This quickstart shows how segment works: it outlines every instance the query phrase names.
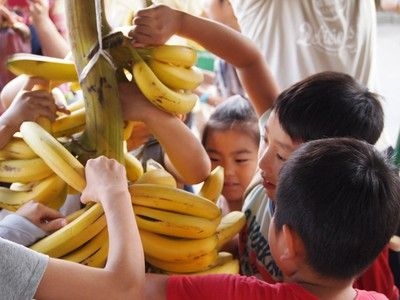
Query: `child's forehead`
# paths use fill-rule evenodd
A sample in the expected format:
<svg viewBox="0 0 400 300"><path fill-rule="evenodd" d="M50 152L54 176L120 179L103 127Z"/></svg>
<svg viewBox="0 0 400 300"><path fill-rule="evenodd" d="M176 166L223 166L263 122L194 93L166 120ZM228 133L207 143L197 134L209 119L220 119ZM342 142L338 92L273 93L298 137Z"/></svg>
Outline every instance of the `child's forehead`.
<svg viewBox="0 0 400 300"><path fill-rule="evenodd" d="M291 138L281 125L278 117L273 110L268 118L264 128L265 134L269 142L273 142L277 144L282 148L286 150L291 152L297 149L303 142L296 141Z"/></svg>

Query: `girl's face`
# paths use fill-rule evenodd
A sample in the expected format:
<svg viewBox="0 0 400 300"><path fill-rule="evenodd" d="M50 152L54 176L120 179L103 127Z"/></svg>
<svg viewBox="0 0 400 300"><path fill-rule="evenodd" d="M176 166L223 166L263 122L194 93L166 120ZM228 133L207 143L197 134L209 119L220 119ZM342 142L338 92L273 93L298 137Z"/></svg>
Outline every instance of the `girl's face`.
<svg viewBox="0 0 400 300"><path fill-rule="evenodd" d="M238 130L231 129L227 130L210 130L206 141L205 142L205 148L210 158L213 168L219 165L224 168L224 185L222 193L228 203L231 202L241 201L244 193L252 178L255 173L257 165L258 143L252 138L245 133Z"/></svg>
<svg viewBox="0 0 400 300"><path fill-rule="evenodd" d="M263 179L263 184L269 198L273 200L275 196L279 172L284 162L288 159L292 152L296 150L302 143L294 142L292 140L283 129L280 124L279 120L274 111L272 111L268 119L266 126L265 136L262 137L262 144L260 154L259 166L261 170L261 175Z"/></svg>

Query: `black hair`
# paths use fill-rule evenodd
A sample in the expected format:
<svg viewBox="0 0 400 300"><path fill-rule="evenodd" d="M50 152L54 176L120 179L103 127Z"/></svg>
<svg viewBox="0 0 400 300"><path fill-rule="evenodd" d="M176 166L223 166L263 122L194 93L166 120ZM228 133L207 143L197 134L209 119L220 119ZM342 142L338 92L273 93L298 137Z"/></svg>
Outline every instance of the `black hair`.
<svg viewBox="0 0 400 300"><path fill-rule="evenodd" d="M282 92L278 97L274 105L274 109L282 127L293 141L302 142L323 138L336 137L351 137L364 140L374 145L382 133L384 121L384 113L378 95L371 92L365 87L358 83L349 75L336 72L322 72L311 76L295 84Z"/></svg>
<svg viewBox="0 0 400 300"><path fill-rule="evenodd" d="M219 130L223 131L228 130L235 130L240 131L250 136L256 143L258 145L260 141L260 135L257 117L252 106L248 100L239 95L235 95L229 97L216 107L215 111L211 115L206 124L203 130L202 139L202 144L205 146L210 131L215 130Z"/></svg>
<svg viewBox="0 0 400 300"><path fill-rule="evenodd" d="M306 263L320 275L338 279L349 279L361 273L378 256L397 229L400 213L400 184L399 175L391 164L371 145L359 140L348 138L330 138L307 142L292 154L281 170L277 189L275 219L276 230L280 230L285 223L295 231L303 242L306 250Z"/></svg>

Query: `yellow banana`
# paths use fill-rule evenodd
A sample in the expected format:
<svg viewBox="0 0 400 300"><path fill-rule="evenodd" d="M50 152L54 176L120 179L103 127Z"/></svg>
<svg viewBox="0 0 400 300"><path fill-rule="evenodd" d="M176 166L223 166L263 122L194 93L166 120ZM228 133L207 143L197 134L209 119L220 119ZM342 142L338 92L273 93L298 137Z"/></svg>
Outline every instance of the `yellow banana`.
<svg viewBox="0 0 400 300"><path fill-rule="evenodd" d="M135 126L135 121L124 121L123 136L123 140L125 141L129 139L132 134L134 126Z"/></svg>
<svg viewBox="0 0 400 300"><path fill-rule="evenodd" d="M166 44L162 45L156 47L144 48L137 50L142 57L146 60L155 59L162 62L184 67L188 68L195 65L197 61L197 52L192 48L187 46L179 45L170 45Z"/></svg>
<svg viewBox="0 0 400 300"><path fill-rule="evenodd" d="M46 79L61 82L65 82L78 81L78 78L74 63L70 61L63 59L27 53L17 53L10 56L7 61L7 67L13 74L18 75L25 74L31 76L37 76L42 77Z"/></svg>
<svg viewBox="0 0 400 300"><path fill-rule="evenodd" d="M146 255L146 261L155 267L160 269L169 273L184 274L203 271L209 269L215 262L217 258L217 252L215 249L210 252L197 257L194 257L188 260L184 261L176 262L166 261Z"/></svg>
<svg viewBox="0 0 400 300"><path fill-rule="evenodd" d="M221 210L211 201L187 191L166 186L162 186L155 184L136 184L136 183L129 186L129 190L132 197L132 203L138 205L166 210L213 220L221 215Z"/></svg>
<svg viewBox="0 0 400 300"><path fill-rule="evenodd" d="M20 130L26 143L36 152L38 156L42 158L53 171L59 176L69 185L79 192L83 190L86 185L84 174L84 167L60 142L35 122L26 121L22 123Z"/></svg>
<svg viewBox="0 0 400 300"><path fill-rule="evenodd" d="M142 206L134 205L133 206L137 223L139 228L156 233L175 237L197 239L206 238L214 234L215 234L219 218L215 221L213 221L203 218L185 215Z"/></svg>
<svg viewBox="0 0 400 300"><path fill-rule="evenodd" d="M59 87L55 87L51 89L51 93L56 103L60 105L64 105L66 107L68 106L66 98L64 94L60 88Z"/></svg>
<svg viewBox="0 0 400 300"><path fill-rule="evenodd" d="M176 91L170 88L160 81L144 60L133 50L132 51L134 58L133 71L132 71L134 79L137 85L146 98L156 106L165 111L176 114L184 114L189 112L193 109L199 97L194 93L190 91L187 92L183 91Z"/></svg>
<svg viewBox="0 0 400 300"><path fill-rule="evenodd" d="M64 181L64 186L61 190L59 194L52 198L48 198L46 201L42 202L46 206L56 210L59 210L65 202L66 198L68 194L68 186Z"/></svg>
<svg viewBox="0 0 400 300"><path fill-rule="evenodd" d="M194 66L187 68L167 63L152 59L148 61L148 65L161 82L162 82L167 86L173 89L178 90L194 90L203 82L204 78L203 72L198 68Z"/></svg>
<svg viewBox="0 0 400 300"><path fill-rule="evenodd" d="M218 263L214 266L207 270L199 272L194 273L193 275L197 275L218 274L239 274L240 270L239 261L238 259L232 259L222 263Z"/></svg>
<svg viewBox="0 0 400 300"><path fill-rule="evenodd" d="M86 122L85 107L72 111L69 115L65 114L57 118L51 125L51 131L53 135L57 137L68 136L81 131L84 129Z"/></svg>
<svg viewBox="0 0 400 300"><path fill-rule="evenodd" d="M79 263L91 256L95 253L105 244L107 239L108 239L108 235L107 228L103 228L98 234L83 245L70 253L60 258L62 259L74 262Z"/></svg>
<svg viewBox="0 0 400 300"><path fill-rule="evenodd" d="M39 156L37 156L37 155L28 145L22 138L18 137L12 137L10 141L1 149L0 150L0 160L13 159L31 159Z"/></svg>
<svg viewBox="0 0 400 300"><path fill-rule="evenodd" d="M199 195L212 201L215 203L217 201L221 194L223 188L224 180L224 168L221 166L217 166L212 170L210 174L203 183L199 192Z"/></svg>
<svg viewBox="0 0 400 300"><path fill-rule="evenodd" d="M207 254L216 249L218 240L215 234L211 236L203 239L192 239L176 238L164 235L153 233L145 230L139 229L145 255L165 261L175 262L184 261Z"/></svg>
<svg viewBox="0 0 400 300"><path fill-rule="evenodd" d="M93 203L89 203L82 208L78 210L73 212L66 216L66 219L68 223L72 222L73 221L81 215L86 211L92 206L95 204Z"/></svg>
<svg viewBox="0 0 400 300"><path fill-rule="evenodd" d="M160 169L152 169L148 170L141 175L136 181L136 183L140 184L147 183L154 184L171 187L172 188L177 188L177 183L174 177L168 172L164 169Z"/></svg>
<svg viewBox="0 0 400 300"><path fill-rule="evenodd" d="M105 214L103 214L91 224L89 224L86 228L82 228L80 232L76 232L76 234L69 239L60 244L56 247L47 253L49 256L58 258L63 256L77 249L90 240L106 227L106 221Z"/></svg>
<svg viewBox="0 0 400 300"><path fill-rule="evenodd" d="M29 201L33 199L39 202L45 202L49 199L57 197L66 184L61 178L54 174L37 182L33 185L31 190L27 191L15 191L8 188L0 187L0 208L4 208L13 211L17 210L20 206Z"/></svg>
<svg viewBox="0 0 400 300"><path fill-rule="evenodd" d="M134 155L129 153L130 152L125 152L124 156L126 172L127 173L127 177L130 182L134 182L143 175L143 167L141 163Z"/></svg>
<svg viewBox="0 0 400 300"><path fill-rule="evenodd" d="M220 249L237 234L238 234L246 223L246 219L244 213L240 211L232 211L227 214L223 216L220 223L217 228L218 244L218 249Z"/></svg>
<svg viewBox="0 0 400 300"><path fill-rule="evenodd" d="M67 106L66 108L71 112L72 112L79 109L84 108L85 108L85 105L84 100L81 96L79 99L75 101L68 105Z"/></svg>
<svg viewBox="0 0 400 300"><path fill-rule="evenodd" d="M40 157L29 159L17 159L0 161L0 182L6 182L10 183L14 182L27 183L34 181L38 181L50 176L54 173Z"/></svg>
<svg viewBox="0 0 400 300"><path fill-rule="evenodd" d="M103 243L100 249L97 251L92 255L80 262L82 264L93 267L102 268L104 267L107 261L108 255L109 242L107 238Z"/></svg>
<svg viewBox="0 0 400 300"><path fill-rule="evenodd" d="M83 228L86 228L96 220L104 213L102 207L99 203L96 203L82 213L72 221L63 227L49 235L40 240L34 244L29 247L36 251L46 254L52 251L57 247L81 232Z"/></svg>

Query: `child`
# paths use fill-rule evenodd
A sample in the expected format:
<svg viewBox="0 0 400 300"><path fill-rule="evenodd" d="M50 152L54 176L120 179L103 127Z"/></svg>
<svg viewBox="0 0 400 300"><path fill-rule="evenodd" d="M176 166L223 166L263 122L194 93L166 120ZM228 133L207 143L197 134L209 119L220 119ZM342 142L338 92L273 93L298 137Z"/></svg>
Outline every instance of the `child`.
<svg viewBox="0 0 400 300"><path fill-rule="evenodd" d="M350 136L363 139L371 143L375 143L383 129L383 113L382 108L376 96L355 82L351 77L344 74L329 72L315 75L281 94L280 98L288 98L289 108L296 103L294 109L282 110L283 119L272 114L270 123L275 122L275 129L268 128L265 138L266 144L260 147L264 152L260 164L264 178L264 184L259 184L245 200L243 209L247 218L247 225L241 238L241 260L242 273L249 275L257 274L265 280L272 282L282 280L279 269L272 259L268 243L267 233L273 209L273 203L267 196L273 197L278 174L283 162L302 143L308 140L338 136ZM138 12L134 22L136 26L130 33L136 46L155 45L165 42L171 34L177 34L194 40L212 52L234 65L257 114L260 118L260 128L264 129L269 109L278 95L278 88L263 58L255 46L248 40L233 30L219 24L162 6L155 6ZM387 249L382 252L382 256L361 279L361 286L366 289L382 291L390 298L395 298L398 292L393 283L393 277L387 265ZM282 136L290 141L289 145L281 143ZM278 122L284 122L291 125L290 127ZM315 114L314 106L319 108Z"/></svg>
<svg viewBox="0 0 400 300"><path fill-rule="evenodd" d="M285 283L269 284L252 277L232 275L184 276L165 276L153 274L146 274L146 299L297 299L385 299L385 295L355 289L351 286L355 277L363 271L383 249L397 228L400 210L400 180L396 171L373 146L365 142L349 138L327 138L304 143L293 153L281 170L275 202L276 207L269 231L269 237L273 256L285 276Z"/></svg>
<svg viewBox="0 0 400 300"><path fill-rule="evenodd" d="M221 165L224 169L224 184L221 197L218 202L223 214L236 210L241 211L244 193L255 173L257 167L258 149L260 137L257 118L248 100L238 95L232 96L217 106L215 111L211 115L206 124L202 136L202 143L210 158L212 169Z"/></svg>
<svg viewBox="0 0 400 300"><path fill-rule="evenodd" d="M101 203L106 215L110 245L107 262L104 269L93 268L59 259L53 259L24 247L0 238L0 287L0 299L7 299L141 299L144 276L144 256L139 234L132 211L131 198L128 190L125 171L124 167L115 160L104 157L88 160L85 169L87 185L82 194L81 200L84 204L93 201Z"/></svg>

